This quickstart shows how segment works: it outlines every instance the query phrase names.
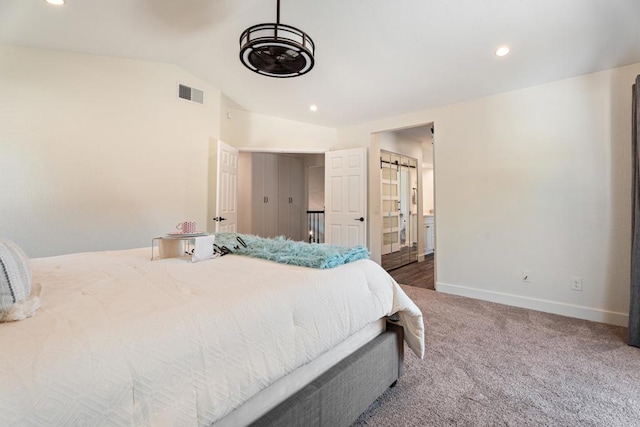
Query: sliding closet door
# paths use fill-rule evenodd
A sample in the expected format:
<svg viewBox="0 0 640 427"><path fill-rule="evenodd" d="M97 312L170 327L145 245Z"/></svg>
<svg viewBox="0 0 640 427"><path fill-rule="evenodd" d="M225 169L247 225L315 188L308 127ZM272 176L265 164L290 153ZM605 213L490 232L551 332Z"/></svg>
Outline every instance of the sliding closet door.
<svg viewBox="0 0 640 427"><path fill-rule="evenodd" d="M252 233L262 237L275 237L278 233L278 155L267 153L252 153Z"/></svg>
<svg viewBox="0 0 640 427"><path fill-rule="evenodd" d="M278 234L293 240L298 241L303 240L302 233L304 185L304 167L302 158L294 156L284 155L278 155L278 162Z"/></svg>

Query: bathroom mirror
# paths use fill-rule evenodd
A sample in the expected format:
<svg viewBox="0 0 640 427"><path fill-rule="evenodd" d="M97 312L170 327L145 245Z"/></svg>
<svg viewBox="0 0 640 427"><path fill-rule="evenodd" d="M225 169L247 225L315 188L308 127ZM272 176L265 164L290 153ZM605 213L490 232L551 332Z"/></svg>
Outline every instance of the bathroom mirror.
<svg viewBox="0 0 640 427"><path fill-rule="evenodd" d="M382 216L382 267L388 271L416 261L418 257L417 248L418 222L418 199L417 160L398 154L381 150L380 165L381 174Z"/></svg>

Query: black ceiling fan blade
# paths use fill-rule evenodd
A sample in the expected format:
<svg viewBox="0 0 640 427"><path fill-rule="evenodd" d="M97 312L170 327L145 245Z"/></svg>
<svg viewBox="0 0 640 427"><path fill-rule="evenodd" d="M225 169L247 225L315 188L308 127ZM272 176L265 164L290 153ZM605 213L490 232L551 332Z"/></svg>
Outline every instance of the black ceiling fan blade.
<svg viewBox="0 0 640 427"><path fill-rule="evenodd" d="M272 57L268 52L262 51L255 51L250 54L250 58L252 63L260 68L263 66L270 65L277 62L276 58Z"/></svg>
<svg viewBox="0 0 640 427"><path fill-rule="evenodd" d="M262 67L260 68L264 71L268 73L272 73L278 71L278 70L281 65L281 64L277 62L273 62L269 64L266 64Z"/></svg>
<svg viewBox="0 0 640 427"><path fill-rule="evenodd" d="M269 46L268 50L268 54L275 59L280 55L279 50L280 50L278 46Z"/></svg>

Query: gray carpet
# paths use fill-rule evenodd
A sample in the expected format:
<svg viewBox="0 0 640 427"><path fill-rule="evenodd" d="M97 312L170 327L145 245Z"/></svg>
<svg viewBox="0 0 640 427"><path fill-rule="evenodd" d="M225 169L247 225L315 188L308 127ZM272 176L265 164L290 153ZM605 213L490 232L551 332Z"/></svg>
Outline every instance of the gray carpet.
<svg viewBox="0 0 640 427"><path fill-rule="evenodd" d="M626 328L612 326L439 293L415 287L402 286L425 314L427 345L426 358L420 361L405 347L406 371L394 388L389 389L355 422L356 426L640 426L640 348L626 346Z"/></svg>

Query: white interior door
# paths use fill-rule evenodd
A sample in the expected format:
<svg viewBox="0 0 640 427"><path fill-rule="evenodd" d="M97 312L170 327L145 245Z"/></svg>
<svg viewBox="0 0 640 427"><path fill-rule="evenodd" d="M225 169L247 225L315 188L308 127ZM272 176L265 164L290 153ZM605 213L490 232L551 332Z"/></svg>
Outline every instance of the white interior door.
<svg viewBox="0 0 640 427"><path fill-rule="evenodd" d="M351 149L331 151L325 153L325 243L347 246L366 245L366 230L367 188L366 149L364 147Z"/></svg>
<svg viewBox="0 0 640 427"><path fill-rule="evenodd" d="M218 140L217 153L217 170L216 191L215 232L237 232L237 181L238 159L238 149Z"/></svg>

